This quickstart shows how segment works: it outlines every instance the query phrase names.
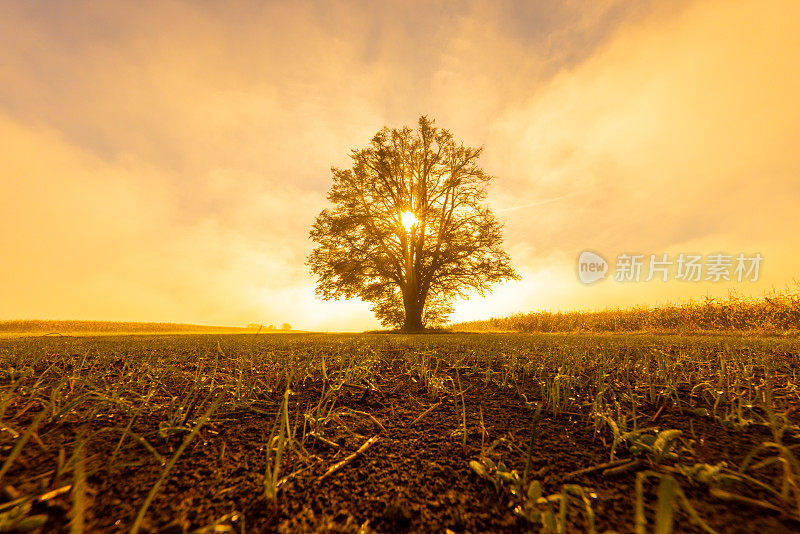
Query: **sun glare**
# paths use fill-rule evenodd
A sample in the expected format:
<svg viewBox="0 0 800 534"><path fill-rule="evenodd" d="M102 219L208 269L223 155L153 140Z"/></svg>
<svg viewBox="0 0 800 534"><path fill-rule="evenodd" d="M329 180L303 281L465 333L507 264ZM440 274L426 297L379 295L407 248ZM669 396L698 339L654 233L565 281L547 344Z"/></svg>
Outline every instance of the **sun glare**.
<svg viewBox="0 0 800 534"><path fill-rule="evenodd" d="M412 228L416 225L417 221L416 215L413 212L405 211L401 213L401 221L403 225L407 232L410 232Z"/></svg>

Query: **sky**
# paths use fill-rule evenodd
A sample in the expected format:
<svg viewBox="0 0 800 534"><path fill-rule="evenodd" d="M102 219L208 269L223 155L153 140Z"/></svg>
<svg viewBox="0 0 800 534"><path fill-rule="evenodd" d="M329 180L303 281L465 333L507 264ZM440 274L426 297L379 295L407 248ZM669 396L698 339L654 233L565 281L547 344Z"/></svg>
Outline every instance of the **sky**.
<svg viewBox="0 0 800 534"><path fill-rule="evenodd" d="M570 0L521 2L0 2L0 320L25 318L184 322L215 325L290 324L297 329L347 331L377 328L368 302L318 300L305 260L314 245L307 236L316 215L326 207L332 166L347 167L351 149L365 146L380 128L412 125L425 113L467 145L484 147L481 167L494 177L487 201L505 225L505 246L522 280L499 285L488 297L457 301L454 322L538 310L600 309L609 306L653 305L706 296L753 295L795 287L800 274L800 75L799 1L667 1ZM649 254L762 254L758 281L644 281ZM587 286L577 276L577 257L584 250L596 251L611 264L607 278ZM619 254L642 254L645 268L640 282L614 280Z"/></svg>

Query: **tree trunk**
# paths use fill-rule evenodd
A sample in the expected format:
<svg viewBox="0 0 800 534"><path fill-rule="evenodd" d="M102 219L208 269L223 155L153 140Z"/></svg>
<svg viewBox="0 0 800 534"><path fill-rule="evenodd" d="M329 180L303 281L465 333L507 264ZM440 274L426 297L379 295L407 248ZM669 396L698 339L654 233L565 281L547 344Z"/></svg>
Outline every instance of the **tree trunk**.
<svg viewBox="0 0 800 534"><path fill-rule="evenodd" d="M406 299L404 303L405 311L405 318L403 328L404 331L409 331L414 332L423 330L422 317L422 307L415 296L411 296L411 298Z"/></svg>
<svg viewBox="0 0 800 534"><path fill-rule="evenodd" d="M415 332L423 330L422 317L422 312L423 306L419 294L419 280L414 260L414 239L412 233L412 239L403 242L404 248L408 247L406 255L405 282L404 287L402 288L405 313L403 329L405 331Z"/></svg>
<svg viewBox="0 0 800 534"><path fill-rule="evenodd" d="M406 285L402 288L404 309L405 312L404 317L403 331L423 331L422 314L424 303L420 298L417 283L417 279L413 274L413 269L410 275L406 281Z"/></svg>

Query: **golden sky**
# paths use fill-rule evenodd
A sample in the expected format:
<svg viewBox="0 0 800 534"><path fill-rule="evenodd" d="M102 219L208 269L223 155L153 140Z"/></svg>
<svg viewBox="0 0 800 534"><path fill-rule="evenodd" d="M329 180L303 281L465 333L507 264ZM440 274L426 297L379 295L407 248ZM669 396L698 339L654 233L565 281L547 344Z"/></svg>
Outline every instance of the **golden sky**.
<svg viewBox="0 0 800 534"><path fill-rule="evenodd" d="M732 288L745 295L786 288L800 275L800 31L800 1L661 2L573 0L565 2L306 3L214 2L6 2L0 10L0 319L25 318L167 321L227 325L288 322L301 329L352 330L377 327L366 303L316 301L305 259L313 246L307 235L317 213L325 207L331 166L346 166L350 149L363 146L381 126L413 125L420 114L427 114L468 144L485 146L483 168L496 177L488 200L506 224L506 247L523 280L499 286L491 296L457 303L454 321L542 309L590 309L725 294ZM758 283L618 282L608 279L586 287L576 278L576 256L590 248L613 262L619 253L761 253L764 258Z"/></svg>

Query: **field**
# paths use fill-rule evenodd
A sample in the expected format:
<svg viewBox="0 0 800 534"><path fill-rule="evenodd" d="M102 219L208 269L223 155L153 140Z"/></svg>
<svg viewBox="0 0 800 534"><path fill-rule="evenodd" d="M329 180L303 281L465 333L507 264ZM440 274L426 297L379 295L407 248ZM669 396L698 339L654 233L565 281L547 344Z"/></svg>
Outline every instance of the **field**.
<svg viewBox="0 0 800 534"><path fill-rule="evenodd" d="M800 330L800 287L796 286L759 297L743 297L733 293L723 299L707 297L700 300L691 300L656 306L643 306L624 308L611 308L595 311L549 312L545 311L518 314L506 317L460 323L452 326L454 330L471 331L554 332L637 332L694 334L723 332L750 335L797 335Z"/></svg>
<svg viewBox="0 0 800 534"><path fill-rule="evenodd" d="M417 335L213 334L111 336L34 336L0 339L0 531L41 532L605 532L796 532L800 527L800 434L798 430L800 340L790 337L569 334L452 334Z"/></svg>
<svg viewBox="0 0 800 534"><path fill-rule="evenodd" d="M0 321L0 336L7 337L36 334L45 335L90 335L95 336L104 335L139 334L186 334L190 333L201 334L215 333L220 334L253 333L257 332L258 328L245 328L210 326L176 323L158 323L99 321L25 320L14 320L10 321ZM260 333L266 333L270 330L262 329Z"/></svg>

